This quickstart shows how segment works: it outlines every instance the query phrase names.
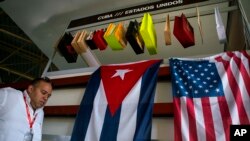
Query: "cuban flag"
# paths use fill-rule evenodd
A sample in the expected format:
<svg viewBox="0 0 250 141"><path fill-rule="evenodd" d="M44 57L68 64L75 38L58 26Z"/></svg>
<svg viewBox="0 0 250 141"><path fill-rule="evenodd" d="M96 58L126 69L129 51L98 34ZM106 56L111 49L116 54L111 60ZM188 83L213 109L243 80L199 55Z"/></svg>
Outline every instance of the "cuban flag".
<svg viewBox="0 0 250 141"><path fill-rule="evenodd" d="M93 73L85 91L75 122L72 134L71 141L137 141L151 140L152 114L153 105L158 72L161 60L148 60L139 62L123 64L102 66Z"/></svg>

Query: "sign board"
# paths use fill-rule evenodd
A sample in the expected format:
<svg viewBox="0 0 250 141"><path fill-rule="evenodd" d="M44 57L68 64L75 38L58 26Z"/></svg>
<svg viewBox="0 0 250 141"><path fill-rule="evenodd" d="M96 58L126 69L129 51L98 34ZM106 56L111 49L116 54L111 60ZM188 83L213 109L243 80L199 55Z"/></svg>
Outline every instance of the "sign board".
<svg viewBox="0 0 250 141"><path fill-rule="evenodd" d="M206 0L161 0L163 1L159 1L141 5L131 7L113 11L95 15L86 17L80 19L72 20L69 25L68 28L68 29L76 27L90 24L99 22L113 19L118 18L129 16L141 13L164 9L172 7L182 6L184 5L191 4L199 2L208 1Z"/></svg>

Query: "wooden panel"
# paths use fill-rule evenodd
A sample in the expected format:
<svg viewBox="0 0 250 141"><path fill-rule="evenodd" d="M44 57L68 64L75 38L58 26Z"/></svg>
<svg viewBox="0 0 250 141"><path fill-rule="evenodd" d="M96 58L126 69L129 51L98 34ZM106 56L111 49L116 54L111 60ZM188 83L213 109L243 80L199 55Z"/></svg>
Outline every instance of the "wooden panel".
<svg viewBox="0 0 250 141"><path fill-rule="evenodd" d="M47 106L44 108L45 116L73 116L75 117L80 107L79 105L71 105L67 106ZM173 116L173 104L171 103L156 103L154 104L153 115L154 117L171 116Z"/></svg>
<svg viewBox="0 0 250 141"><path fill-rule="evenodd" d="M78 112L79 106L77 105L71 105L69 106L45 106L44 109L45 116L76 116L77 112Z"/></svg>

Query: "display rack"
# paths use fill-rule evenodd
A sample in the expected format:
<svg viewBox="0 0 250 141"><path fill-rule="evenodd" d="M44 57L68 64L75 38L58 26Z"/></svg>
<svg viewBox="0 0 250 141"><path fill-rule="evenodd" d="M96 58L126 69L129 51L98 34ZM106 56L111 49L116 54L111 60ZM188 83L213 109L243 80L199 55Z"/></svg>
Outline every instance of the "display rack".
<svg viewBox="0 0 250 141"><path fill-rule="evenodd" d="M65 32L73 33L71 34L73 35L78 31L83 29L87 29L91 28L94 29L99 26L106 26L110 23L115 23L125 21L130 21L131 19L142 18L143 14L146 12L150 12L151 15L154 16L161 14L190 9L198 7L202 7L212 5L219 5L219 4L232 1L233 0L184 0L180 0L184 2L183 3L175 6L167 6L164 8L144 10L144 11L137 12L128 16L127 15L119 16L114 16L111 18L107 18L103 20L98 20L98 17L103 15L107 15L111 14L116 15L117 12L121 12L125 13L126 11L127 10L134 9L134 7L138 8L142 8L142 7L154 5L155 8L157 4L164 4L165 1L156 2L152 3L144 4L137 6L133 6L130 8L124 8L120 10L116 10L109 12L103 13L96 15L91 16L82 18L80 19L72 20ZM233 7L229 7L220 9L221 12L229 12L238 9L238 7L236 6L231 6ZM211 10L205 10L200 12L200 16L214 14L214 9L209 9ZM154 19L154 23L165 22L165 18L158 19L152 18ZM198 15L196 13L195 11L186 16L188 17L186 18L190 18ZM174 17L175 16L173 16L169 18L173 21Z"/></svg>
<svg viewBox="0 0 250 141"><path fill-rule="evenodd" d="M103 13L96 15L91 16L82 18L80 19L72 20L65 32L72 34L74 36L76 32L85 29L94 29L100 26L104 26L107 27L109 23L115 23L123 21L128 21L132 19L140 18L143 16L143 12L149 12L147 11L140 12L129 16L118 16L116 19L115 15L113 18L102 20L98 20L98 16L110 14L116 15L117 12L120 12L128 9L132 9L135 7L142 7L146 5L150 6L151 5L156 3L150 3L148 4L143 4L138 6L133 6L130 8L126 8L109 12ZM47 76L52 78L67 77L73 76L90 74L94 72L101 64L100 62L93 52L89 49L88 48L86 53L84 53L80 54L80 56L88 65L88 67L84 68L73 69L67 70L62 70L50 72L48 72L50 66L54 58L57 51L55 48L55 51L50 59L47 64L43 72L42 76ZM229 2L232 0L199 0L198 3L194 3L173 7L150 11L151 16L156 16L160 14L166 13L199 7L200 7L219 4L227 2ZM220 13L227 12L238 10L238 6L227 6L229 7L224 7L220 8ZM200 16L204 16L214 14L214 9L211 9L207 10L200 10ZM158 18L158 19L153 17L153 20L155 24L165 22L166 18ZM186 18L190 18L198 16L195 10L191 13L186 13ZM175 16L170 16L170 20L172 20L173 21ZM167 65L167 61L164 61L165 65ZM90 21L85 22L88 18ZM81 21L83 22L81 25Z"/></svg>

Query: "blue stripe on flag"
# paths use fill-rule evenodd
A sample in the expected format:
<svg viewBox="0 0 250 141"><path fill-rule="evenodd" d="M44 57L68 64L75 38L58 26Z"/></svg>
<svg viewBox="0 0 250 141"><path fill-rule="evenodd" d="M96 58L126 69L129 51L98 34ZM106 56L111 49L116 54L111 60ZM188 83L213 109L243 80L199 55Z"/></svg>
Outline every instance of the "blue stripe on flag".
<svg viewBox="0 0 250 141"><path fill-rule="evenodd" d="M83 99L80 105L80 108L77 115L74 126L71 138L71 141L79 141L85 138L87 130L91 115L92 112L94 99L95 97L100 84L100 69L99 69L95 71L92 76L88 83L88 85L86 88ZM82 130L79 130L80 129Z"/></svg>
<svg viewBox="0 0 250 141"><path fill-rule="evenodd" d="M116 141L117 137L118 130L120 117L121 111L121 105L120 107L116 112L114 116L112 116L110 111L108 107L107 108L104 121L101 134L100 141Z"/></svg>
<svg viewBox="0 0 250 141"><path fill-rule="evenodd" d="M158 72L157 69L158 69L161 62L160 62L151 66L144 74L142 78L142 83L140 95L140 98L137 111L137 121L135 135L133 140L136 141L142 141L151 140L151 136L152 120L152 113L154 100L156 84Z"/></svg>

